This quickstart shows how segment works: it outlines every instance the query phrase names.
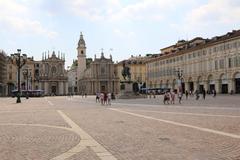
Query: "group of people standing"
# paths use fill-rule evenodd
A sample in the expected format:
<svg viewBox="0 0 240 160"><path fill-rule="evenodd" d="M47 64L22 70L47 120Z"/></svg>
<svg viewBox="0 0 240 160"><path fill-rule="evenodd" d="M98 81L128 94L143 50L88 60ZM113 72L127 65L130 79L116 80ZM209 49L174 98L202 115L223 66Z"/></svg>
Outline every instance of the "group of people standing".
<svg viewBox="0 0 240 160"><path fill-rule="evenodd" d="M101 93L96 93L96 103L101 103L103 105L111 105L112 95L112 93L103 92Z"/></svg>
<svg viewBox="0 0 240 160"><path fill-rule="evenodd" d="M175 92L173 91L168 91L170 92L165 92L164 94L164 98L163 103L166 104L175 104ZM194 96L195 93L196 97L196 100L199 100L200 96L200 92L201 91L197 90L193 93L192 91L187 92L189 91L185 91L186 100L187 100L189 95L192 96ZM182 92L178 92L177 95L179 103L180 105L182 101L183 94ZM202 97L205 101L206 95L206 91L203 87L201 94L202 94ZM216 97L216 90L212 90L213 97Z"/></svg>
<svg viewBox="0 0 240 160"><path fill-rule="evenodd" d="M165 105L167 103L168 104L172 103L170 104L175 104L175 92L173 91L168 91L170 92L165 92L164 96L164 100L163 101ZM180 92L177 94L179 103L181 104L183 94Z"/></svg>

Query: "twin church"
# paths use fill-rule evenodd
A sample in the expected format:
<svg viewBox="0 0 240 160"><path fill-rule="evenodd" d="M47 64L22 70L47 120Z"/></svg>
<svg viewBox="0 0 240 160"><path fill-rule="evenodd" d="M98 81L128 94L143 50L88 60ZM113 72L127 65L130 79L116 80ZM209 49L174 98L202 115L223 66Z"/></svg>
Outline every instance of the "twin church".
<svg viewBox="0 0 240 160"><path fill-rule="evenodd" d="M90 63L89 67L87 67L86 60L86 44L82 34L81 32L80 38L78 44L77 51L78 65L77 69L78 89L78 93L81 94L95 94L98 92L102 92L119 93L119 87L120 81L117 72L117 68L116 68L112 59L112 55L110 55L109 58L105 58L103 51L102 51L100 56L98 59L96 55L95 54L94 60Z"/></svg>
<svg viewBox="0 0 240 160"><path fill-rule="evenodd" d="M86 94L90 95L95 94L98 92L104 92L119 93L119 79L117 75L117 70L115 66L111 54L109 58L105 57L103 51L98 59L95 54L95 56L93 61L87 66L86 45L82 33L81 33L77 48L77 52L78 64L76 72L77 74L77 91L74 93L81 94ZM53 51L52 55L45 56L48 53L43 54L42 60L34 63L35 72L35 76L38 80L38 84L35 88L44 90L45 95L64 95L68 94L69 89L69 85L68 80L69 78L64 66L65 60L64 55L58 55Z"/></svg>

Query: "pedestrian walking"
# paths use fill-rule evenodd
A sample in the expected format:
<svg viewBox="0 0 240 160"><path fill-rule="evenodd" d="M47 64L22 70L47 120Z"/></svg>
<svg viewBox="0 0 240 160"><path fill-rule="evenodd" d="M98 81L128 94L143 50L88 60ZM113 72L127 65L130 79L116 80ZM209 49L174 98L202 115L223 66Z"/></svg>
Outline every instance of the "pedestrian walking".
<svg viewBox="0 0 240 160"><path fill-rule="evenodd" d="M180 103L181 105L182 97L182 92L178 92L179 105Z"/></svg>
<svg viewBox="0 0 240 160"><path fill-rule="evenodd" d="M153 98L156 98L156 93L157 92L153 91Z"/></svg>
<svg viewBox="0 0 240 160"><path fill-rule="evenodd" d="M150 90L149 93L149 98L151 99L152 92Z"/></svg>
<svg viewBox="0 0 240 160"><path fill-rule="evenodd" d="M199 91L197 89L195 92L196 96L196 100L200 99L199 98Z"/></svg>
<svg viewBox="0 0 240 160"><path fill-rule="evenodd" d="M100 96L100 95L97 91L96 96L96 103L99 102Z"/></svg>
<svg viewBox="0 0 240 160"><path fill-rule="evenodd" d="M217 90L213 89L213 96L215 99L216 95L216 91Z"/></svg>
<svg viewBox="0 0 240 160"><path fill-rule="evenodd" d="M187 90L185 92L186 99L187 101L188 97L189 94Z"/></svg>
<svg viewBox="0 0 240 160"><path fill-rule="evenodd" d="M107 104L107 97L108 97L106 92L104 92L104 104Z"/></svg>
<svg viewBox="0 0 240 160"><path fill-rule="evenodd" d="M203 98L205 101L206 93L206 92L204 88L203 89L202 94L203 94Z"/></svg>
<svg viewBox="0 0 240 160"><path fill-rule="evenodd" d="M102 106L104 103L104 94L102 92L100 95L100 99Z"/></svg>
<svg viewBox="0 0 240 160"><path fill-rule="evenodd" d="M107 101L108 105L111 105L111 93L108 93L107 96Z"/></svg>
<svg viewBox="0 0 240 160"><path fill-rule="evenodd" d="M166 101L168 105L169 103L169 101L170 97L168 92L165 92L164 96L164 100L163 101L165 105L166 103Z"/></svg>
<svg viewBox="0 0 240 160"><path fill-rule="evenodd" d="M171 99L170 103L171 101L171 104L175 104L175 95L174 91L171 91L170 93Z"/></svg>
<svg viewBox="0 0 240 160"><path fill-rule="evenodd" d="M115 100L116 98L114 94L115 93L111 93L111 100Z"/></svg>

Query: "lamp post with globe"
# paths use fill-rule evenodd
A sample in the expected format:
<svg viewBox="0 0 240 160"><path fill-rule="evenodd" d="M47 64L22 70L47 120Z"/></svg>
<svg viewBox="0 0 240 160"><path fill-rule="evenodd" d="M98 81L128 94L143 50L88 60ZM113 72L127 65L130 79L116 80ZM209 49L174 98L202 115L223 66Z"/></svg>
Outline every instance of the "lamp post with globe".
<svg viewBox="0 0 240 160"><path fill-rule="evenodd" d="M15 59L16 60L17 70L18 76L17 87L18 85L17 99L16 103L21 103L21 99L20 98L21 94L20 81L20 71L22 67L26 64L27 59L27 55L26 54L22 54L21 56L21 49L17 49L17 53L15 53L11 55L12 59Z"/></svg>

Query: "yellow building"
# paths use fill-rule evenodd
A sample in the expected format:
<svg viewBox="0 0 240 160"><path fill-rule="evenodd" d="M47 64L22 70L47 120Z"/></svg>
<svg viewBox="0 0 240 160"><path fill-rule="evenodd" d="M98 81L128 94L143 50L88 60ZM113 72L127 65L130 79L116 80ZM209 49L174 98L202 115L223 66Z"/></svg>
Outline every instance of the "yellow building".
<svg viewBox="0 0 240 160"><path fill-rule="evenodd" d="M118 77L120 78L120 81L124 81L124 79L122 75L123 63L125 63L130 69L131 77L131 81L136 82L143 85L145 82L146 84L146 61L150 59L150 56L145 56L143 57L139 55L140 56L131 56L131 58L122 61L116 64Z"/></svg>
<svg viewBox="0 0 240 160"><path fill-rule="evenodd" d="M195 38L189 41L180 41L174 45L161 49L161 53L159 56L148 61L146 65L147 73L147 88L165 88L178 89L179 83L180 82L183 90L193 91L206 89L205 90L210 92L214 90L218 93L240 93L240 30L235 30L233 31L221 36L217 36L210 39L204 39L200 37ZM182 74L179 79L177 75L179 70Z"/></svg>

